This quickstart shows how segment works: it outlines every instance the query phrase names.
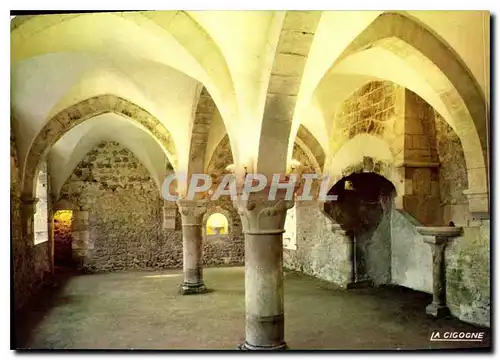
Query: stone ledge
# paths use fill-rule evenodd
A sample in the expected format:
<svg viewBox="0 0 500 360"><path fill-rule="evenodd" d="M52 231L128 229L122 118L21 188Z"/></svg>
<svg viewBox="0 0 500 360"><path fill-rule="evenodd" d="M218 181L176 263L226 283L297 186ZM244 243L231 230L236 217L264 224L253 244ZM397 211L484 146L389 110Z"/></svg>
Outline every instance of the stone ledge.
<svg viewBox="0 0 500 360"><path fill-rule="evenodd" d="M439 226L431 227L427 227L417 226L416 229L420 235L429 237L442 238L454 237L459 236L462 232L462 227Z"/></svg>

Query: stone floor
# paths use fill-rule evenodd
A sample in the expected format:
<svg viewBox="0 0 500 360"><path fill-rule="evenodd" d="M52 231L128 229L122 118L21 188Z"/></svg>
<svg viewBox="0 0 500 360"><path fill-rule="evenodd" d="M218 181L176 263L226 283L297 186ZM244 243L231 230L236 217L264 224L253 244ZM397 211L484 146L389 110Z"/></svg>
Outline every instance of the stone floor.
<svg viewBox="0 0 500 360"><path fill-rule="evenodd" d="M210 268L204 270L206 283L214 291L203 295L182 296L177 294L177 288L182 279L181 271L110 273L112 274L82 275L63 280L58 288L47 290L38 297L39 301L15 319L18 348L87 349L233 349L244 340L244 269L240 267L228 268ZM411 349L489 347L489 330L481 329L487 332L486 342L429 342L431 331L456 331L479 330L455 319L434 320L426 315L423 309L430 299L430 295L394 287L343 291L326 282L304 275L287 272L285 276L285 305L286 339L291 349Z"/></svg>

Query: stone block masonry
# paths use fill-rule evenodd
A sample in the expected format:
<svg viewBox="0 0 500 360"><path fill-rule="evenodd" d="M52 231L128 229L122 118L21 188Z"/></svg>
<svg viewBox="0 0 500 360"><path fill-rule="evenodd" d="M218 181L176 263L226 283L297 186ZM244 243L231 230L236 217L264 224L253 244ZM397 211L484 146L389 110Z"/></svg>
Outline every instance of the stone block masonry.
<svg viewBox="0 0 500 360"><path fill-rule="evenodd" d="M103 142L91 150L77 166L62 188L60 197L67 199L89 213L88 227L89 237L83 268L89 272L176 268L182 268L182 242L181 219L177 211L176 229L162 229L164 202L160 195L159 189L147 170L128 149L115 142ZM204 246L207 250L203 261L206 265L226 263L233 264L241 264L243 260L242 254L234 256L240 252L228 238L226 242L204 242Z"/></svg>
<svg viewBox="0 0 500 360"><path fill-rule="evenodd" d="M20 171L15 140L11 135L11 188L10 192L11 208L11 212L10 223L12 247L11 246L14 292L14 307L16 310L24 306L33 295L37 293L50 271L50 267L48 242L44 242L37 245L34 244L34 238L27 235L23 228L22 212Z"/></svg>

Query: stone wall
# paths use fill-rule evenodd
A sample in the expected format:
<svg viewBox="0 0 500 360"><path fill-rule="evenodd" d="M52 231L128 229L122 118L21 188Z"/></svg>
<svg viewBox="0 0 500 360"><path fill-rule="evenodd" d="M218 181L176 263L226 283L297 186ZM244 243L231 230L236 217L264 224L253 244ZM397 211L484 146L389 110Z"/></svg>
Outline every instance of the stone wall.
<svg viewBox="0 0 500 360"><path fill-rule="evenodd" d="M446 292L448 305L453 315L464 321L490 327L490 280L491 276L490 253L490 220L482 220L477 226L465 228L462 236L452 239L448 245L445 253L446 275Z"/></svg>
<svg viewBox="0 0 500 360"><path fill-rule="evenodd" d="M368 231L359 232L356 236L356 265L363 263L363 270L357 273L361 275L360 280L363 280L363 275L366 280L372 281L374 285L390 284L391 280L391 220L391 214L390 207L386 209L380 209L379 219Z"/></svg>
<svg viewBox="0 0 500 360"><path fill-rule="evenodd" d="M176 229L163 229L163 210L164 202L154 181L146 169L131 152L115 142L103 142L90 151L79 164L61 189L61 199L66 199L75 204L83 211L89 211L87 249L83 267L89 272L169 268L182 268L183 253L181 218L179 212L176 213ZM238 258L235 254L235 242L205 242L204 247L204 264L233 263Z"/></svg>
<svg viewBox="0 0 500 360"><path fill-rule="evenodd" d="M297 226L297 250L284 249L284 267L291 270L297 271L329 281L341 286L345 286L348 282L350 278L350 262L348 250L348 243L345 236L332 232L331 227L333 223L319 208L317 204L313 202L306 201L305 203L297 202L296 206Z"/></svg>
<svg viewBox="0 0 500 360"><path fill-rule="evenodd" d="M483 221L475 227L464 227L462 236L451 239L447 246L445 253L446 292L447 302L453 316L467 322L490 327L490 240L489 221ZM417 233L415 225L420 226L407 214L394 211L392 217L392 279L394 284L425 292L432 293L432 257L430 245L424 243L423 236Z"/></svg>
<svg viewBox="0 0 500 360"><path fill-rule="evenodd" d="M10 220L12 260L12 271L14 290L14 308L18 309L25 305L32 295L34 295L40 288L50 271L49 252L48 241L34 246L34 237L26 236L23 230L23 226L21 202L21 188L19 164L17 156L17 152L14 138L11 133L11 187L10 191L11 209Z"/></svg>
<svg viewBox="0 0 500 360"><path fill-rule="evenodd" d="M439 170L439 187L443 219L443 223L447 224L452 221L458 226L466 226L471 218L468 209L468 202L467 198L462 192L468 188L467 168L464 155L460 140L457 135L453 130L440 115L436 113L435 120L437 151L439 158L440 165Z"/></svg>
<svg viewBox="0 0 500 360"><path fill-rule="evenodd" d="M203 264L207 266L220 265L244 265L244 235L242 231L241 219L233 205L232 201L228 196L224 196L215 201L209 202L206 213L203 219L203 232L204 236L203 241ZM227 218L230 232L226 235L206 235L206 224L209 216L215 213L221 213Z"/></svg>
<svg viewBox="0 0 500 360"><path fill-rule="evenodd" d="M430 245L424 243L424 237L417 232L416 227L421 225L407 213L398 211L393 211L391 217L392 269L392 283L423 292L432 293L432 257Z"/></svg>
<svg viewBox="0 0 500 360"><path fill-rule="evenodd" d="M374 81L365 85L355 92L344 102L336 116L334 133L332 139L332 149L334 152L345 142L362 133L373 135L385 140L390 144L394 141L394 127L397 121L396 112L397 96L398 86L390 82L384 81ZM340 143L339 138L343 140Z"/></svg>

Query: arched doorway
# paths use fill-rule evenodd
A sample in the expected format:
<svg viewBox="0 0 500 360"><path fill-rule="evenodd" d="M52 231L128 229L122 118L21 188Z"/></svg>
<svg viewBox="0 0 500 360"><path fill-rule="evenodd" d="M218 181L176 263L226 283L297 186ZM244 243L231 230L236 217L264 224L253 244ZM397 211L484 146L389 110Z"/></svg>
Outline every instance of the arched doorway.
<svg viewBox="0 0 500 360"><path fill-rule="evenodd" d="M206 235L208 236L229 235L229 225L228 220L224 214L220 213L214 213L209 216L206 223Z"/></svg>
<svg viewBox="0 0 500 360"><path fill-rule="evenodd" d="M341 179L330 189L329 194L338 196L337 201L325 203L325 209L335 221L339 223L353 241L352 261L353 267L353 281L358 284L373 285L387 284L391 282L391 215L393 199L395 195L395 189L392 183L382 176L375 173L364 173L352 173Z"/></svg>
<svg viewBox="0 0 500 360"><path fill-rule="evenodd" d="M73 268L72 249L73 233L72 235L73 215L73 210L57 210L54 215L54 267L56 272L66 272Z"/></svg>

